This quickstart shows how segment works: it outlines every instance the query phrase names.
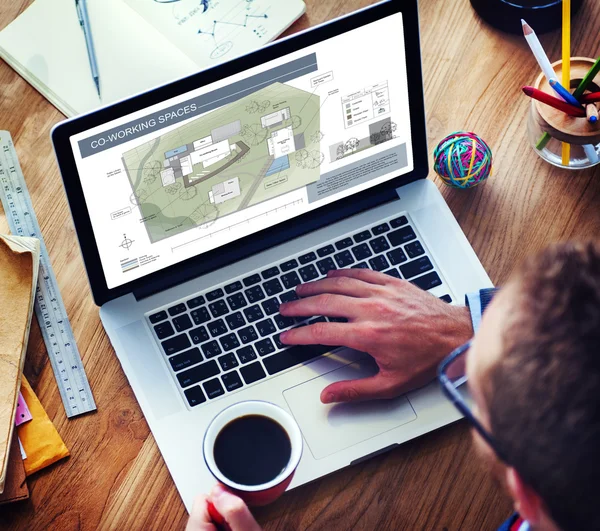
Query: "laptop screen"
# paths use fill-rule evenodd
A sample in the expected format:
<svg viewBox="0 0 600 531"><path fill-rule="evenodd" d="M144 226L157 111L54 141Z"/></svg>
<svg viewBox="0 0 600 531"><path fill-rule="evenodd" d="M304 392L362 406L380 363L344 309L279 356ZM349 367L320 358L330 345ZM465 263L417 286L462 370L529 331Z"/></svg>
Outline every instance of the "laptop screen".
<svg viewBox="0 0 600 531"><path fill-rule="evenodd" d="M398 13L321 42L70 137L75 160L108 288L115 288L345 198L414 170L402 13ZM215 57L227 55L227 43L222 43L213 50ZM385 38L385 46L376 45Z"/></svg>

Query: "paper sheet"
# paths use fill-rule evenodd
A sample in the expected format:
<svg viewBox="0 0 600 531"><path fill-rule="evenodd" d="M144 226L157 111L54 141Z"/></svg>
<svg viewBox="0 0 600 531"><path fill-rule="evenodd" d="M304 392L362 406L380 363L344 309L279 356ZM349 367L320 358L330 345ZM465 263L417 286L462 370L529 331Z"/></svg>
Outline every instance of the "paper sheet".
<svg viewBox="0 0 600 531"><path fill-rule="evenodd" d="M32 416L22 395L22 393L20 393L17 401L17 405L15 419L15 426L18 426L33 419Z"/></svg>

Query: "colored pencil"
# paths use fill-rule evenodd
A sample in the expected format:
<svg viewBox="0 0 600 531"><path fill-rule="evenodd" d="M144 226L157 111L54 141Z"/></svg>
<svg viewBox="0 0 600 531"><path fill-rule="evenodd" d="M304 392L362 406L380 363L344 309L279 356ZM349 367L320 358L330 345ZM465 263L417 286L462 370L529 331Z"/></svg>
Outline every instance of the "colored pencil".
<svg viewBox="0 0 600 531"><path fill-rule="evenodd" d="M576 99L580 99L584 93L586 89L600 71L600 57L586 75L580 83L573 95Z"/></svg>
<svg viewBox="0 0 600 531"><path fill-rule="evenodd" d="M525 86L522 90L528 96L563 112L574 117L585 117L586 113L581 106L573 106L547 93L529 86Z"/></svg>
<svg viewBox="0 0 600 531"><path fill-rule="evenodd" d="M599 118L599 115L598 110L595 104L591 103L586 106L586 114L587 118L590 123L597 123Z"/></svg>
<svg viewBox="0 0 600 531"><path fill-rule="evenodd" d="M600 162L600 159L597 152L596 153L596 148L592 145L584 145L583 148L589 161L594 164Z"/></svg>
<svg viewBox="0 0 600 531"><path fill-rule="evenodd" d="M583 104L599 102L600 102L600 92L597 92L593 93L585 94L578 100Z"/></svg>
<svg viewBox="0 0 600 531"><path fill-rule="evenodd" d="M564 87L570 87L571 79L571 23L571 0L563 0L562 5L563 9L562 10L563 19L562 24L562 83ZM569 166L570 158L570 144L566 143L562 143L562 162L563 166Z"/></svg>
<svg viewBox="0 0 600 531"><path fill-rule="evenodd" d="M549 83L552 88L559 94L564 101L571 105L575 106L579 106L581 105L579 101L562 85L556 79L552 79Z"/></svg>
<svg viewBox="0 0 600 531"><path fill-rule="evenodd" d="M521 21L524 35L528 43L531 50L548 81L551 79L556 78L556 74L534 30L528 25L526 21L522 19Z"/></svg>

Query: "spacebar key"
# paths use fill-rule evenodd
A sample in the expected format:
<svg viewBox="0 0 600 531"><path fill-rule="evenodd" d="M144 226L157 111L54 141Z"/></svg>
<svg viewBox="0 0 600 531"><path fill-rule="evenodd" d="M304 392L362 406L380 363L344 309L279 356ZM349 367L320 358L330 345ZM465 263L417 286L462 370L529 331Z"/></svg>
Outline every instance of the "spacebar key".
<svg viewBox="0 0 600 531"><path fill-rule="evenodd" d="M264 365L270 375L275 374L287 369L306 362L325 353L332 351L339 347L334 347L319 345L294 346L293 347L281 352L263 359Z"/></svg>

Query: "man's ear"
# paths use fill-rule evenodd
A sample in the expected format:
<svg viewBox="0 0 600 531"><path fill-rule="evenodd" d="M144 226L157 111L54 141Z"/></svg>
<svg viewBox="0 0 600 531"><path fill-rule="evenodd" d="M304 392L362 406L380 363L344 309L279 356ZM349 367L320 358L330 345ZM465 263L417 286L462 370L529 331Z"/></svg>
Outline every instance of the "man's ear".
<svg viewBox="0 0 600 531"><path fill-rule="evenodd" d="M514 503L515 510L519 513L521 517L529 522L533 526L539 525L543 515L543 503L539 495L530 487L524 482L516 470L511 467L507 467L505 472L506 480L506 484Z"/></svg>

